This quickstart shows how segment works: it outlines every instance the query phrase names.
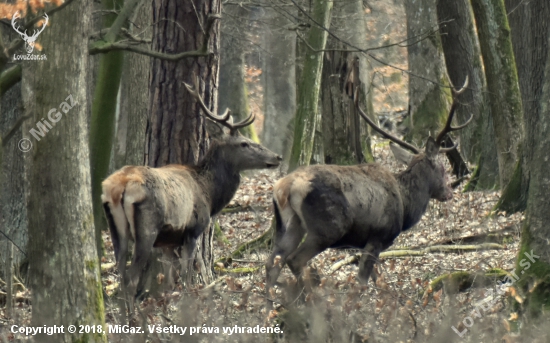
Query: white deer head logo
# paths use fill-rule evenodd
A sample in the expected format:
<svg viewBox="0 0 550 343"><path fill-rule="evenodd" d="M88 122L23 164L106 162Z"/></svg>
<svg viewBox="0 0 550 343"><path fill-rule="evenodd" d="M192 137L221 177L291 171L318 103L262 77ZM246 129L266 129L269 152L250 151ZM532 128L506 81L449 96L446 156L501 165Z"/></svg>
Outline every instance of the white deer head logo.
<svg viewBox="0 0 550 343"><path fill-rule="evenodd" d="M18 11L13 16L11 23L15 31L20 34L22 38L25 42L25 46L28 53L32 53L35 45L36 40L39 35L45 28L48 23L48 17L46 13L44 15L45 21L42 26L39 30L34 30L34 33L30 36L27 35L27 29L23 32L20 31L20 27L15 23L16 19L21 18Z"/></svg>

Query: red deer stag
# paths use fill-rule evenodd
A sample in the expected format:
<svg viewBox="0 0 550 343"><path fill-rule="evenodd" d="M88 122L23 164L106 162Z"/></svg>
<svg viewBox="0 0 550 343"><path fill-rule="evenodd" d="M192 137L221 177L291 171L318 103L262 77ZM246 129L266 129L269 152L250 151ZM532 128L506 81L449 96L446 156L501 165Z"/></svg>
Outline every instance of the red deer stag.
<svg viewBox="0 0 550 343"><path fill-rule="evenodd" d="M328 248L363 248L363 255L359 263L359 278L362 283L367 282L380 252L388 248L399 234L415 225L425 212L430 199L445 201L452 199L452 190L449 186L443 165L436 160L438 154L454 148L439 148L447 132L460 129L467 125L471 119L461 126L452 127L451 123L456 105L455 96L444 128L435 139L428 138L424 152L377 127L355 103L362 117L379 133L414 153L410 153L396 146L391 147L397 159L409 166L405 171L395 174L377 163L348 166L328 165L319 165L302 167L281 179L274 186L273 197L276 226L274 250L266 264L266 275L268 308L272 307L272 290L283 267L286 263L297 279L300 287L305 286L300 274L308 261ZM468 79L460 91L452 90L455 95L463 91L467 85Z"/></svg>
<svg viewBox="0 0 550 343"><path fill-rule="evenodd" d="M281 160L280 156L240 134L237 129L250 125L254 120L253 115L238 123L231 123L229 108L222 116L210 112L198 93L197 82L194 89L185 83L186 88L197 100L207 118L224 126L229 130L228 134L215 123L206 127L214 138L206 155L197 166L185 165L169 165L157 168L142 166L126 166L109 176L102 184L103 191L102 200L109 226L119 272L121 276L121 288L128 304L129 312L133 313L137 285L152 247L161 247L172 249L182 246L182 258L189 260L193 254L197 239L210 224L210 218L222 210L233 197L240 183L240 172L245 170L277 167ZM126 260L129 240L135 241L131 266L126 273Z"/></svg>

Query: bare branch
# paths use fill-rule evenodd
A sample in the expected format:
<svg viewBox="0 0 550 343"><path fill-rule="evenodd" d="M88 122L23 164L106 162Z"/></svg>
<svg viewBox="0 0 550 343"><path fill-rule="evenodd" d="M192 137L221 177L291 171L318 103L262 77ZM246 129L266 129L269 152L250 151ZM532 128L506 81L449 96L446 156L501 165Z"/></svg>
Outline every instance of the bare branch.
<svg viewBox="0 0 550 343"><path fill-rule="evenodd" d="M129 43L120 41L116 42L110 42L103 40L90 43L89 48L89 54L93 55L100 53L105 53L111 51L121 50L133 52L152 57L170 61L178 61L182 59L201 57L210 55L211 53L208 49L209 39L210 41L211 31L214 21L221 18L218 14L208 16L207 25L202 47L196 50L173 54L169 54L155 51L137 46Z"/></svg>
<svg viewBox="0 0 550 343"><path fill-rule="evenodd" d="M419 78L443 88L453 88L449 86L442 84L437 81L432 80L428 78L415 74L407 70L400 68L389 63L383 61L373 55L368 51L373 50L379 48L362 49L344 40L336 35L328 29L321 24L316 21L294 0L290 0L298 9L301 12L311 21L316 25L328 33L330 36L344 44L360 52L382 64L397 70L399 70L411 76ZM434 29L433 32L439 31L439 29Z"/></svg>
<svg viewBox="0 0 550 343"><path fill-rule="evenodd" d="M22 68L20 64L14 66L3 71L0 75L0 96L1 96L14 85L21 80Z"/></svg>
<svg viewBox="0 0 550 343"><path fill-rule="evenodd" d="M23 123L25 121L31 117L30 115L26 115L19 118L16 122L8 132L3 139L0 136L1 148L4 148L13 136Z"/></svg>
<svg viewBox="0 0 550 343"><path fill-rule="evenodd" d="M116 43L110 43L99 45L95 45L89 48L89 53L92 55L100 53L105 53L111 51L121 50L133 52L152 57L170 61L177 61L186 58L194 58L204 56L208 56L210 53L207 51L201 50L197 50L185 52L177 54L169 54L153 51L149 49L141 48L137 46L126 43L114 42Z"/></svg>
<svg viewBox="0 0 550 343"><path fill-rule="evenodd" d="M139 4L140 0L130 0L125 3L123 8L117 16L114 22L110 28L108 33L105 36L105 41L110 42L114 42L118 36L120 31L124 25L128 20L133 13L138 4Z"/></svg>
<svg viewBox="0 0 550 343"><path fill-rule="evenodd" d="M151 43L152 39L148 39L140 38L138 34L131 33L127 28L122 28L120 32L124 36L128 38L131 43L144 44L146 44ZM109 27L105 29L100 30L102 31L95 32L90 35L90 39L98 39L103 40L103 38L107 33L109 31ZM116 43L124 43L124 41L119 41Z"/></svg>

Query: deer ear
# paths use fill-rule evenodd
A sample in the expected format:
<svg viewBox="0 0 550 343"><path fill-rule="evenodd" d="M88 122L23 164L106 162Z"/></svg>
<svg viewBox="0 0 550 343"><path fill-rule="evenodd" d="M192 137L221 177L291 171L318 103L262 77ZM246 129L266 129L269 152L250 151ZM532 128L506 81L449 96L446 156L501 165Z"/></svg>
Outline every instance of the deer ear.
<svg viewBox="0 0 550 343"><path fill-rule="evenodd" d="M390 148L395 158L399 161L403 163L408 166L415 155L411 153L404 149L398 146L391 143L390 144Z"/></svg>
<svg viewBox="0 0 550 343"><path fill-rule="evenodd" d="M206 129L206 130L211 138L221 138L225 135L227 134L222 127L208 119L205 121Z"/></svg>
<svg viewBox="0 0 550 343"><path fill-rule="evenodd" d="M426 144L425 153L429 158L434 158L439 152L440 147L432 137L429 137Z"/></svg>

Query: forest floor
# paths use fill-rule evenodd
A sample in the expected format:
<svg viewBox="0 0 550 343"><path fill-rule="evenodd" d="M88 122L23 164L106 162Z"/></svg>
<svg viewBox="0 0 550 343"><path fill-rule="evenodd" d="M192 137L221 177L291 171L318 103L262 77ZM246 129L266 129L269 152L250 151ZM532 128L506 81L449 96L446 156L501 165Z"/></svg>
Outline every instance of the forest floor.
<svg viewBox="0 0 550 343"><path fill-rule="evenodd" d="M513 273L517 255L523 214L490 213L499 196L497 192L463 192L457 187L452 200L444 203L432 201L419 224L400 235L388 250L396 252L393 256L381 257L376 269L379 275L377 284L359 285L356 279L358 268L356 264L341 262L361 252L355 249L325 251L310 261L309 266L319 274L322 283L305 300L289 299L284 287L277 287L275 311L267 313L265 307L265 262L270 252L267 248L251 251L227 264L216 263L216 280L211 284L184 290L179 287L160 298L144 300L140 307L147 319L143 326L150 325L187 327L189 331L183 336L167 333L156 333L141 337L124 334L108 334L109 341L188 342L258 342L309 340L313 342L459 342L522 342L510 332L510 310L507 299L510 294L521 301L521 295L511 286L503 296L497 294L497 279L486 275L499 270ZM272 219L272 186L282 175L280 171L261 171L244 175L236 195L228 207L234 210L217 216L226 241L215 237L214 260L229 256L240 246L260 236L270 227ZM105 233L107 254L102 263L102 279L104 288L111 297L106 303L106 324L120 324L115 298L118 279L110 237ZM374 153L378 162L397 172L402 169L390 154L387 144L377 141ZM30 319L29 291L18 292L15 320L20 324ZM283 285L296 282L286 266L278 279ZM279 334L245 333L256 326L280 330ZM541 343L547 341L544 333L537 333ZM235 326L246 328L239 334ZM191 326L196 332L191 336ZM6 336L10 342L14 336Z"/></svg>
<svg viewBox="0 0 550 343"><path fill-rule="evenodd" d="M282 287L277 289L276 312L265 313L265 262L271 251L264 249L251 251L225 265L216 263L216 281L207 287L203 285L191 290L175 290L156 302L152 300L142 302L142 310L148 309L148 324L177 325L195 328L199 333L209 327L213 332L182 336L181 341L238 342L285 341L293 342L299 340L345 342L439 342L443 341L500 342L504 339L513 342L508 320L509 312L506 296L515 292L512 285L503 297L496 294L497 279L485 276L496 270L513 272L517 257L522 213L507 216L503 213L490 214L499 196L497 192L461 192L458 186L451 201L443 203L431 201L428 210L418 225L400 235L387 251L414 250L399 256L381 258L376 270L380 275L376 284L359 285L356 278L358 268L356 264L345 264L336 270L334 265L357 254L358 250L326 250L309 263L321 277L321 286L306 298L306 303L286 298ZM277 171L261 171L244 176L239 190L228 207L239 210L217 216L227 242L215 238L214 260L229 256L240 246L260 236L270 227L272 219L272 188L275 181L283 175ZM404 169L390 156L387 144L378 143L374 152L378 162L396 171ZM222 332L234 326L242 327L279 327L284 333L277 335ZM292 285L294 278L286 266L278 280ZM160 342L176 336L152 334L149 338L151 342ZM113 270L105 274L104 283L112 283L116 280ZM108 307L107 322L116 318L116 307ZM475 287L470 287L471 281L476 281ZM448 282L452 278L456 283Z"/></svg>

